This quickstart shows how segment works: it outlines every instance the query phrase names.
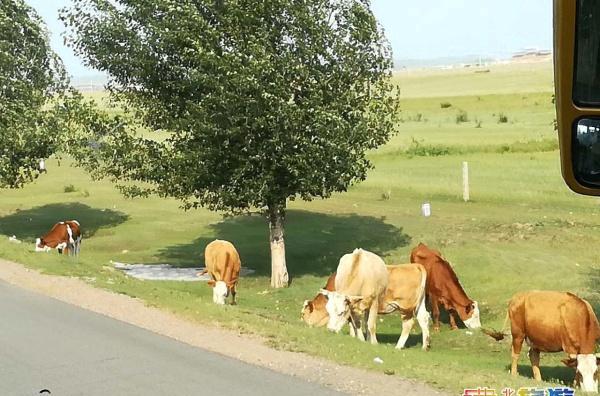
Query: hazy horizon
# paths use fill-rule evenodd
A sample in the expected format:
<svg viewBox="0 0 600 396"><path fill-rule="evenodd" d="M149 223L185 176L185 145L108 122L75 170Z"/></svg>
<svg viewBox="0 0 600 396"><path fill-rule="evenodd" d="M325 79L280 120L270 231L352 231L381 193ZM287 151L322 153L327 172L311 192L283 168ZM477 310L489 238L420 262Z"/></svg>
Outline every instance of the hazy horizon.
<svg viewBox="0 0 600 396"><path fill-rule="evenodd" d="M546 0L506 0L502 2L491 0L422 0L418 3L394 0L372 0L372 9L384 29L393 49L394 59L400 68L402 61L427 61L446 58L508 58L514 53L529 47L547 51L552 48L552 3ZM69 48L64 45L61 34L66 29L58 19L58 10L72 3L68 0L24 0L35 8L46 23L51 35L51 45L63 60L69 73L76 79L96 76L102 72L85 67L81 59L77 58Z"/></svg>

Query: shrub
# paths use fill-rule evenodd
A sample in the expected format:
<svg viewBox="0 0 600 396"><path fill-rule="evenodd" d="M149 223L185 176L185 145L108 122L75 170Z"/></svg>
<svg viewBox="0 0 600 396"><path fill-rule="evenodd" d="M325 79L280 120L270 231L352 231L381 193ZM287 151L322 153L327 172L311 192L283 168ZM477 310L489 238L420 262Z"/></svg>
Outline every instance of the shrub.
<svg viewBox="0 0 600 396"><path fill-rule="evenodd" d="M461 123L468 122L468 116L467 112L463 110L459 110L458 114L456 116L456 122L457 124Z"/></svg>
<svg viewBox="0 0 600 396"><path fill-rule="evenodd" d="M441 108L443 109L451 107L453 105L449 102L441 102L440 105Z"/></svg>
<svg viewBox="0 0 600 396"><path fill-rule="evenodd" d="M508 121L508 116L501 112L500 112L498 116L498 123L507 123Z"/></svg>
<svg viewBox="0 0 600 396"><path fill-rule="evenodd" d="M77 188L72 184L64 186L64 190L63 188L64 193L69 193L76 192L77 190Z"/></svg>

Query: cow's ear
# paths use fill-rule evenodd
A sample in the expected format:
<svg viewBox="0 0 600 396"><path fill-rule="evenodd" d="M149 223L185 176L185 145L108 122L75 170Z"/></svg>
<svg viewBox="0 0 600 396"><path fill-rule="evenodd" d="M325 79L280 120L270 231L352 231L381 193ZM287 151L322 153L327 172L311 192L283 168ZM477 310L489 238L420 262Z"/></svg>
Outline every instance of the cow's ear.
<svg viewBox="0 0 600 396"><path fill-rule="evenodd" d="M560 361L568 367L572 368L576 368L577 366L577 359L575 358L570 358L566 359L563 359Z"/></svg>
<svg viewBox="0 0 600 396"><path fill-rule="evenodd" d="M214 280L209 280L207 283L209 286L214 287L216 283Z"/></svg>

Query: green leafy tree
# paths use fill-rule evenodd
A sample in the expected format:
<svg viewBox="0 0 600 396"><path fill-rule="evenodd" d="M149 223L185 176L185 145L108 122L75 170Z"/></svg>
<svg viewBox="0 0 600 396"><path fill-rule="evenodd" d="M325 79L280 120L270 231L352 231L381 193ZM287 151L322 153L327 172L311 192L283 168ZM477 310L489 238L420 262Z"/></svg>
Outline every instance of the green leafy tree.
<svg viewBox="0 0 600 396"><path fill-rule="evenodd" d="M143 196L153 194L180 199L186 209L200 206L235 213L264 207L269 227L272 265L271 285L279 288L288 284L284 239L284 220L287 200L327 198L366 178L371 165L365 153L386 142L393 131L398 107L398 97L391 81L391 50L370 9L370 0L118 0L74 0L73 6L62 11L61 17L69 29L68 42L89 65L108 74L111 97L149 129L170 131L169 138L161 142L136 136L120 124L113 127L110 133L93 136L94 145L84 144L79 156L96 176L112 178L128 196Z"/></svg>
<svg viewBox="0 0 600 396"><path fill-rule="evenodd" d="M48 36L43 23L35 11L21 0L1 0L0 5L0 188L17 188L37 177L39 173L38 160L46 158L55 152L61 141L62 129L58 127L56 95L65 94L68 84L66 75L60 60L49 46Z"/></svg>

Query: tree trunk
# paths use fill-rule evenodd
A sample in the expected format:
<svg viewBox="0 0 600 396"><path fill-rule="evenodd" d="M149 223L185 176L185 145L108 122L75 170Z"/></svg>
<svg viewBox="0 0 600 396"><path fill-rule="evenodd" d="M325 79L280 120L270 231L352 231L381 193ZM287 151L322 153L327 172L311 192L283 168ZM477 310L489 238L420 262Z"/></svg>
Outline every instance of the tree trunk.
<svg viewBox="0 0 600 396"><path fill-rule="evenodd" d="M287 287L289 278L286 265L285 251L284 230L285 204L268 205L268 215L270 235L271 263L271 286L274 288L278 288Z"/></svg>

